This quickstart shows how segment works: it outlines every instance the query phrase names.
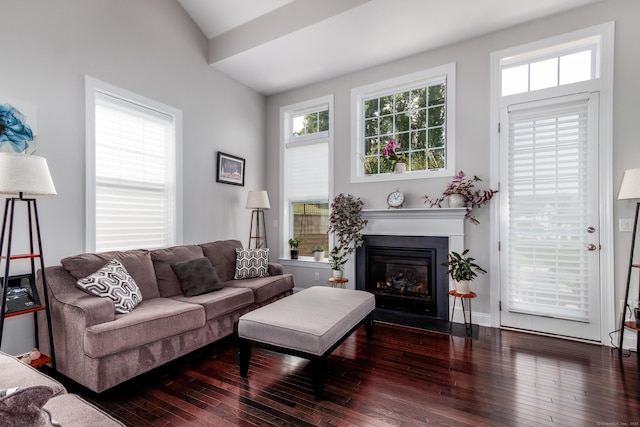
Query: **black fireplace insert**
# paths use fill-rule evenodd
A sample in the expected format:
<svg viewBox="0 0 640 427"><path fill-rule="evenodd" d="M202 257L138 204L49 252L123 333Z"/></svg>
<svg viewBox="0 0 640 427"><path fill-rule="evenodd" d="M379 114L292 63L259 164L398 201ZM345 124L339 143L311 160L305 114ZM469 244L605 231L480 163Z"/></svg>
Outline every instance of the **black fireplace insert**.
<svg viewBox="0 0 640 427"><path fill-rule="evenodd" d="M365 235L363 246L356 251L356 289L367 290L376 296L376 307L404 312L418 313L429 317L448 320L448 293L449 285L446 266L440 265L447 260L448 246L448 237L419 236Z"/></svg>

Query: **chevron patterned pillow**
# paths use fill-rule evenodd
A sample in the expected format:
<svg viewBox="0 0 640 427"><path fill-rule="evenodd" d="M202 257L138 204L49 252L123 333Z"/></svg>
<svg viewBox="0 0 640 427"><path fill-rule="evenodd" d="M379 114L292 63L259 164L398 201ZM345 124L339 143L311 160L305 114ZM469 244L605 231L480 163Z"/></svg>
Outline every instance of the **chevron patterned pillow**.
<svg viewBox="0 0 640 427"><path fill-rule="evenodd" d="M236 248L236 264L235 279L242 279L258 277L268 277L268 259L269 249L248 249Z"/></svg>
<svg viewBox="0 0 640 427"><path fill-rule="evenodd" d="M115 312L125 314L133 310L142 300L142 295L136 283L121 263L114 258L99 270L83 279L78 280L76 285L87 293L112 300L115 305Z"/></svg>

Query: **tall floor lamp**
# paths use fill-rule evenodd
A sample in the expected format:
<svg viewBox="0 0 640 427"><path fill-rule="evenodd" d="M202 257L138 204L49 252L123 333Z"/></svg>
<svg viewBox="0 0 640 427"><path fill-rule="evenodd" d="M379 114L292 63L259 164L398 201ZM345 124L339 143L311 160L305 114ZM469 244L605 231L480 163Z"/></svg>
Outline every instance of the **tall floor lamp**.
<svg viewBox="0 0 640 427"><path fill-rule="evenodd" d="M625 320L626 310L628 303L632 272L634 268L639 269L640 264L634 264L634 256L635 246L638 228L638 224L640 208L640 201L637 201L633 226L628 270L626 287L622 310L621 319L618 350L620 358L622 355L622 349L625 327L630 326L636 330L638 336L637 349L640 355L640 328L635 329L635 325L625 325ZM640 200L640 168L626 170L624 173L617 199L620 200L626 200L633 199Z"/></svg>
<svg viewBox="0 0 640 427"><path fill-rule="evenodd" d="M36 199L44 197L52 197L57 194L45 158L24 154L0 153L0 194L6 198L0 241L0 254L4 253L0 259L5 259L4 279L2 289L2 299L0 313L0 340L1 342L4 323L11 259L30 259L32 276L35 281L35 258L39 258L43 287L44 301L52 364L55 370L55 362L51 324L50 311L46 306L49 302L45 276L43 255ZM12 255L12 245L15 209L16 202L23 202L27 203L29 235L29 247L30 253L26 255ZM34 316L36 347L38 344L37 320ZM6 250L4 245L6 240ZM35 248L37 243L37 253Z"/></svg>
<svg viewBox="0 0 640 427"><path fill-rule="evenodd" d="M254 190L249 192L246 204L246 209L252 209L250 233L249 244L248 248L268 248L267 243L265 222L264 213L264 209L270 209L270 205L268 197L267 191L263 190Z"/></svg>

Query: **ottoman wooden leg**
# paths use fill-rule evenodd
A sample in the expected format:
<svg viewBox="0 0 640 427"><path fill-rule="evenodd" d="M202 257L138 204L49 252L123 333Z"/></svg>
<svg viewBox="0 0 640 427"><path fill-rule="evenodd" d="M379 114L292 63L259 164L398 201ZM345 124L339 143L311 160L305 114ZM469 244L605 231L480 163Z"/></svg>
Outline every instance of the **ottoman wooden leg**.
<svg viewBox="0 0 640 427"><path fill-rule="evenodd" d="M322 400L323 396L324 388L325 359L324 357L323 357L319 357L311 360L312 378L314 391L314 395L317 400Z"/></svg>
<svg viewBox="0 0 640 427"><path fill-rule="evenodd" d="M248 373L248 369L251 355L251 347L249 343L244 340L240 339L239 344L239 365L240 373L241 377L246 378Z"/></svg>
<svg viewBox="0 0 640 427"><path fill-rule="evenodd" d="M365 326L365 330L367 334L368 339L374 338L373 337L374 317L373 312L373 310L367 317L364 323Z"/></svg>

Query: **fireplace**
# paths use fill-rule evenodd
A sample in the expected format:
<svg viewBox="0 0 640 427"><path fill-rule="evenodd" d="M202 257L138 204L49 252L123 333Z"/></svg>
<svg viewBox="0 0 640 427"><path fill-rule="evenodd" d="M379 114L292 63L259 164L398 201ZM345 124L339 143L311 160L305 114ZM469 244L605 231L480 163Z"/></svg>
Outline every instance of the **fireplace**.
<svg viewBox="0 0 640 427"><path fill-rule="evenodd" d="M449 243L448 237L431 236L364 235L364 245L356 251L356 289L371 291L376 296L376 307L404 312L418 313L433 318L448 319L448 296L449 284L446 267L441 265L447 258Z"/></svg>

